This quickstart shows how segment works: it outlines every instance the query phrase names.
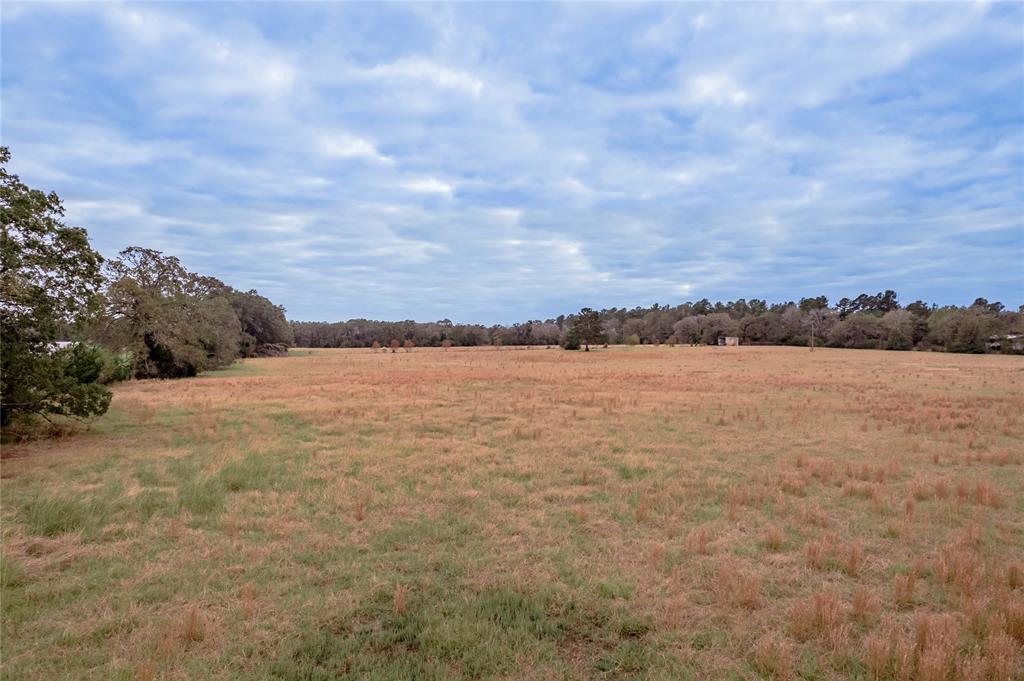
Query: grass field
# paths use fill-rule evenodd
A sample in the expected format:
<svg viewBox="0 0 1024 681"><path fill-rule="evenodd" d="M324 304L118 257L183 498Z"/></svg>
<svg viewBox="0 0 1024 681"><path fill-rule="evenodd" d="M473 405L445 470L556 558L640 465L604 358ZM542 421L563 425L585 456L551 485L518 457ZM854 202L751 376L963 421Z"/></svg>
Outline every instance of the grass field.
<svg viewBox="0 0 1024 681"><path fill-rule="evenodd" d="M188 380L134 382L116 387L112 410L88 430L55 440L4 447L2 470L2 670L4 679L581 679L894 679L924 681L1020 679L1024 663L1024 360L1012 357L783 348L638 348L574 353L540 348L295 351L287 358L249 360L223 372Z"/></svg>

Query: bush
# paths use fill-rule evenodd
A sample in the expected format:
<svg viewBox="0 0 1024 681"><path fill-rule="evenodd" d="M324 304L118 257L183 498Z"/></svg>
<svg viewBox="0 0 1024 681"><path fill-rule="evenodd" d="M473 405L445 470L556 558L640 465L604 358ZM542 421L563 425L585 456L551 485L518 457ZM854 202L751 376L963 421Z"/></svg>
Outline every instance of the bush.
<svg viewBox="0 0 1024 681"><path fill-rule="evenodd" d="M101 346L89 345L101 362L101 368L96 382L104 385L127 380L131 378L135 362L133 353L126 350L115 352Z"/></svg>
<svg viewBox="0 0 1024 681"><path fill-rule="evenodd" d="M581 342L577 332L574 328L570 328L566 333L562 341L562 348L568 350L579 350L581 347Z"/></svg>
<svg viewBox="0 0 1024 681"><path fill-rule="evenodd" d="M266 343L257 345L250 356L257 357L283 357L288 355L288 345L281 343Z"/></svg>

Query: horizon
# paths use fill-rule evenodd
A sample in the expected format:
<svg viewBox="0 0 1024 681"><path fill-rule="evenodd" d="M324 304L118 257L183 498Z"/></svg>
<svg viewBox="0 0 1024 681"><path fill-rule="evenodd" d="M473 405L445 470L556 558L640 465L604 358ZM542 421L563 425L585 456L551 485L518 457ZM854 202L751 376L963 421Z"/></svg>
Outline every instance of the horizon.
<svg viewBox="0 0 1024 681"><path fill-rule="evenodd" d="M555 321L559 316L567 317L578 314L582 309L589 307L595 311L601 312L613 309L630 311L636 308L650 309L656 304L662 309L672 309L680 306L699 302L702 299L690 299L672 303L664 303L657 301L652 303L628 306L605 306L601 307L585 306L549 317L527 317L507 322L480 322L447 318L435 319L379 319L367 317L354 317L342 319L296 319L287 314L289 323L335 324L361 320L385 323L396 323L411 322L419 324L431 324L446 320L455 325L508 326L518 323ZM800 299L775 301L743 296L732 300L708 300L712 305L718 303L726 304L739 301L764 300L768 307L787 304L799 304ZM962 303L948 303L942 304L924 300L920 301L934 308L956 307L961 308L969 307L978 297L973 300ZM842 298L854 299L855 295L834 299L828 298L828 308L834 310ZM1019 306L1012 306L996 300L988 300L989 303L1003 303L1005 311L1012 312L1017 310ZM898 299L899 308L903 309L908 304L919 301L915 300L906 301ZM860 292L871 295L869 292Z"/></svg>
<svg viewBox="0 0 1024 681"><path fill-rule="evenodd" d="M979 296L1016 310L1024 301L1024 39L1020 4L924 5L417 5L145 4L47 5L3 3L2 142L12 150L11 170L32 186L61 195L68 224L87 228L94 247L108 258L132 244L178 256L189 269L265 295L296 320L442 320L489 325L549 319L578 310L756 297L776 303L823 295L831 302L892 288L904 304L968 305Z"/></svg>

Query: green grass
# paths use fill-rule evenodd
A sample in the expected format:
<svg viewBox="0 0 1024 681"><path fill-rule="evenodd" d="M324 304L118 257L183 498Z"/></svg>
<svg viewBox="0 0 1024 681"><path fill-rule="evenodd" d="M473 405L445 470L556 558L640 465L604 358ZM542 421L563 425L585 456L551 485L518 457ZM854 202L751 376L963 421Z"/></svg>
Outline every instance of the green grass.
<svg viewBox="0 0 1024 681"><path fill-rule="evenodd" d="M622 615L598 605L578 602L569 594L556 592L540 593L504 585L468 595L466 590L429 590L424 593L413 593L403 613L395 613L392 593L382 590L349 617L308 626L312 631L286 645L282 655L270 663L273 677L282 681L348 679L406 680L411 679L480 679L511 673L516 669L517 660L528 659L544 678L672 678L676 666L664 652L664 645L654 637L648 620Z"/></svg>

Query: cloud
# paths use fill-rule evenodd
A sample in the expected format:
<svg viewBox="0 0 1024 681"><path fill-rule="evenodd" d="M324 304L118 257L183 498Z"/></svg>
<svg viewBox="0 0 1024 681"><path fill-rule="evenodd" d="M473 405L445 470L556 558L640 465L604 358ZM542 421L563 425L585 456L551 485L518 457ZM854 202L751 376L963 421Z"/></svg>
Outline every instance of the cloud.
<svg viewBox="0 0 1024 681"><path fill-rule="evenodd" d="M394 159L380 153L374 145L367 140L343 134L322 135L320 142L320 147L326 155L344 159L361 159L388 165L394 164Z"/></svg>
<svg viewBox="0 0 1024 681"><path fill-rule="evenodd" d="M424 194L437 194L452 198L454 191L454 186L451 184L432 177L408 180L402 183L400 187L412 192Z"/></svg>
<svg viewBox="0 0 1024 681"><path fill-rule="evenodd" d="M843 296L895 287L903 298L965 303L980 295L1015 307L1023 301L1024 131L1021 6L1010 4L731 4L507 6L483 12L472 6L325 4L302 7L177 4L54 4L5 2L2 6L2 126L14 173L65 198L69 223L83 225L106 256L135 243L179 254L187 265L243 288L258 287L297 318L410 317L492 322L554 316L579 307L679 302L683 298Z"/></svg>
<svg viewBox="0 0 1024 681"><path fill-rule="evenodd" d="M381 79L391 81L427 81L438 88L463 92L475 97L479 97L484 87L483 81L466 72L447 68L425 58L406 58L390 63L376 65L359 73L360 76L370 79Z"/></svg>
<svg viewBox="0 0 1024 681"><path fill-rule="evenodd" d="M725 105L742 106L750 100L750 95L738 86L730 76L723 74L705 74L692 78L689 84L690 100L697 104L711 104L717 106Z"/></svg>

